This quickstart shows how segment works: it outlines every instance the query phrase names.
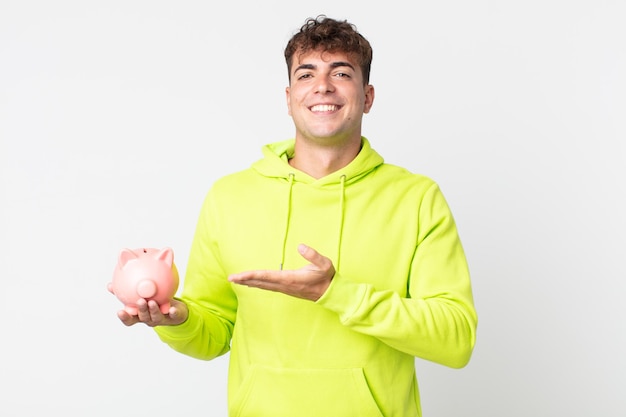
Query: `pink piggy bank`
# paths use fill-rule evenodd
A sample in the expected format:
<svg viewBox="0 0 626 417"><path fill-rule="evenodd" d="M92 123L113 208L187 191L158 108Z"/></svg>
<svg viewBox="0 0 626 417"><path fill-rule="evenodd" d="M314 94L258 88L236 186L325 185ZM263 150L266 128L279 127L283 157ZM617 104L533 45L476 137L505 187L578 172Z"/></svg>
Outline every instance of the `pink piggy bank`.
<svg viewBox="0 0 626 417"><path fill-rule="evenodd" d="M136 303L139 299L154 300L158 303L163 314L168 314L170 307L170 303L178 288L179 282L179 275L173 260L173 250L169 248L158 249L154 248L141 248L132 250L125 248L120 252L112 281L108 285L108 290L116 296L124 305L124 310L132 315L137 315L138 310Z"/></svg>

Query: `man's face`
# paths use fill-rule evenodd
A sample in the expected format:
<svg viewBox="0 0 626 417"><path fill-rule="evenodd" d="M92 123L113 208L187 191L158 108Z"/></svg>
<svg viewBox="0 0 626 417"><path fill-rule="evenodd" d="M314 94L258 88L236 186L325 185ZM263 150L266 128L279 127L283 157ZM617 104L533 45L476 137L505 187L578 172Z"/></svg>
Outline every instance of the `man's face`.
<svg viewBox="0 0 626 417"><path fill-rule="evenodd" d="M293 118L296 128L296 138L314 141L323 144L344 143L351 140L360 140L362 116L370 110L374 97L374 88L370 85L364 86L361 68L346 54L341 52L333 53L318 51L313 51L304 55L294 54L292 66L290 86L285 89L289 114Z"/></svg>

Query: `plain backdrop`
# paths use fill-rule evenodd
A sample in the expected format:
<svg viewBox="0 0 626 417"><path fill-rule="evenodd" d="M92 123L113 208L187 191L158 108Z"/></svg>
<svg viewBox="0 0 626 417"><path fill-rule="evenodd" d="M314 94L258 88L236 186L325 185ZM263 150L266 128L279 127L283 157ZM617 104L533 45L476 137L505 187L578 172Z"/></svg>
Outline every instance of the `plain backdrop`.
<svg viewBox="0 0 626 417"><path fill-rule="evenodd" d="M286 69L282 53L288 39L307 17L322 14L351 21L371 42L375 51L371 81L377 92L372 112L365 117L364 133L387 161L429 176L438 181L455 215L471 268L479 323L478 341L470 365L457 371L416 358L424 417L470 416L481 417L626 416L625 248L626 172L626 3L620 0L427 1L234 1L230 2L145 0L69 1L0 0L0 377L0 414L7 417L45 415L105 417L194 415L226 417L226 378L228 355L209 362L188 358L166 347L147 326L124 327L115 316L121 305L106 289L121 247L173 247L179 271L184 275L189 247L202 200L215 178L246 167L261 157L261 145L294 136L285 103Z"/></svg>

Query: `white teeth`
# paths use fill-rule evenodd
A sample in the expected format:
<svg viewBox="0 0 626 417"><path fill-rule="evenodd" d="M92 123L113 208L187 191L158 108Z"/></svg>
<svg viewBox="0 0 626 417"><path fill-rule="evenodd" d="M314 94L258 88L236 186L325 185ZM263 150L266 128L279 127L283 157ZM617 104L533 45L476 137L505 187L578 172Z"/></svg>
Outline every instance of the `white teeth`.
<svg viewBox="0 0 626 417"><path fill-rule="evenodd" d="M333 105L316 105L311 108L311 110L314 112L324 112L333 111L337 109L337 106Z"/></svg>

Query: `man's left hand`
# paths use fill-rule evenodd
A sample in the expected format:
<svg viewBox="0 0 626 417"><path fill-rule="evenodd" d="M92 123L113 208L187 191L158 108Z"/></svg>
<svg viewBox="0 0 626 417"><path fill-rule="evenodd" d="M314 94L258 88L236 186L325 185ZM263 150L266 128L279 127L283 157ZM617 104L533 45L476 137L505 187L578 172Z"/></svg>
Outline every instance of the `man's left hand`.
<svg viewBox="0 0 626 417"><path fill-rule="evenodd" d="M324 294L335 274L335 270L331 260L306 245L302 244L298 246L298 253L311 263L297 270L260 270L248 271L230 275L228 279L232 282L238 284L282 293L304 299L316 301Z"/></svg>

